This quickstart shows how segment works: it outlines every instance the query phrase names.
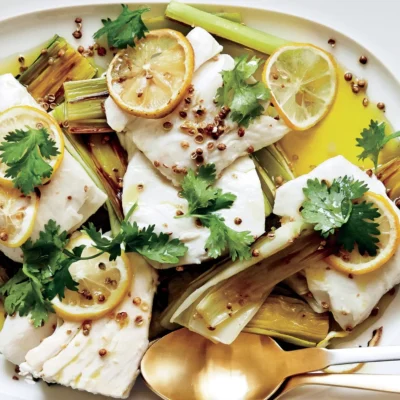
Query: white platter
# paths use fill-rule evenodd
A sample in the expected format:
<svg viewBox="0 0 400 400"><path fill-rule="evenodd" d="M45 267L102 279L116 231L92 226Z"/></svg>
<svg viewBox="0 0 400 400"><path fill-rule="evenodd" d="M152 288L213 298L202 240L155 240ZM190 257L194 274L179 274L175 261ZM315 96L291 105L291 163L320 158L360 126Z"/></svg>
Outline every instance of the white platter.
<svg viewBox="0 0 400 400"><path fill-rule="evenodd" d="M240 11L245 23L251 26L290 40L301 42L310 42L332 52L340 63L356 75L365 77L369 81L368 98L377 101L384 101L386 105L386 116L395 128L400 129L400 84L385 67L383 63L377 59L358 43L328 27L323 26L315 22L276 12L243 7L231 7L221 4L224 0L202 1L202 7L211 11ZM72 43L86 45L92 44L91 34L101 26L100 19L106 17L115 17L120 11L120 5L91 5L58 9L29 14L0 22L1 57L6 58L13 54L21 54L33 47L45 42L56 33L64 37ZM30 385L23 380L17 381L11 380L14 373L14 366L0 358L0 400L55 400L81 400L100 399L105 397L92 395L57 386L48 387L45 383ZM366 346L373 330L383 325L384 329L381 345L400 345L400 296L387 296L387 307L385 311L369 321L364 331L350 341L339 346ZM309 388L297 390L286 396L285 399L314 400L321 398L328 400L348 399L353 400L368 400L375 399L390 400L399 399L399 395L386 395L363 391L339 389ZM373 373L400 374L400 362L365 365L361 372ZM147 389L140 379L132 391L131 400L154 400L159 399ZM78 16L84 19L83 38L77 42L71 35L75 27L74 19ZM146 1L151 4L151 15L161 15L166 4ZM368 64L364 67L357 61L361 54L368 55ZM336 39L336 47L332 48L327 42L330 37ZM241 400L231 398L218 400Z"/></svg>

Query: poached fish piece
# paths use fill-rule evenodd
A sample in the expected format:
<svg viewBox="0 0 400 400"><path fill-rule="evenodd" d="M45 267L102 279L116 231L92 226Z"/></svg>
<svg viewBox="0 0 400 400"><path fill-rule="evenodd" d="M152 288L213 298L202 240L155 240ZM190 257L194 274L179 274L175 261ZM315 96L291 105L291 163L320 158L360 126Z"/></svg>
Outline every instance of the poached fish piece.
<svg viewBox="0 0 400 400"><path fill-rule="evenodd" d="M184 176L185 171L199 164L214 163L218 175L238 158L246 155L277 141L289 132L289 128L281 121L266 115L261 116L252 122L248 128L241 128L229 119L229 112L223 112L214 102L217 90L223 83L221 71L234 69L234 61L231 56L224 54L215 56L215 51L210 51L207 61L204 52L204 44L199 40L191 40L196 59L205 60L194 74L191 88L180 105L171 113L163 119L149 119L137 117L130 118L125 114L121 116L119 109L109 98L105 103L105 108L108 122L113 129L123 133L119 136L126 136L122 141L129 152L131 143L138 147L162 174L172 181L174 185L179 186ZM208 33L204 31L205 40L214 40ZM203 151L199 157L196 152Z"/></svg>
<svg viewBox="0 0 400 400"><path fill-rule="evenodd" d="M154 293L155 293L157 277L150 265L140 256L129 252L128 256L133 266L134 274L132 285L125 299L113 313L95 321L73 322L65 322L57 328L53 334L42 341L39 345L27 353L25 362L20 365L21 374L25 375L30 374L51 383L55 383L96 394L118 398L127 398L139 372L139 365L142 357L148 346L148 334Z"/></svg>
<svg viewBox="0 0 400 400"><path fill-rule="evenodd" d="M189 248L186 254L176 265L168 264L161 264L151 261L152 265L157 268L170 268L177 265L194 264L199 264L208 258L205 246L209 233L209 228L196 225L195 218L176 218L176 216L187 211L187 201L179 196L179 189L175 187L157 171L140 151L136 150L131 156L125 176L122 201L125 215L137 201L138 206L130 220L136 221L140 227L155 225L155 232L171 232L171 238L179 238ZM223 191L235 194L237 198L230 209L225 209L218 211L230 228L242 231L249 230L253 236L260 236L264 231L264 200L260 182L253 162L247 155L238 159L225 170L215 185Z"/></svg>
<svg viewBox="0 0 400 400"><path fill-rule="evenodd" d="M374 271L361 275L356 275L349 277L349 274L337 270L322 261L305 269L305 275L309 289L314 299L305 298L316 312L330 310L335 319L344 330L351 330L366 319L384 294L400 282L400 250L397 250L394 256L382 267ZM274 213L280 216L297 220L302 219L299 210L305 198L303 191L308 179L316 178L330 182L337 178L347 175L367 184L371 192L381 195L386 197L386 189L382 182L377 179L375 175L371 176L341 156L337 156L322 163L309 173L286 183L277 190ZM399 211L394 203L390 202L396 213L400 215Z"/></svg>

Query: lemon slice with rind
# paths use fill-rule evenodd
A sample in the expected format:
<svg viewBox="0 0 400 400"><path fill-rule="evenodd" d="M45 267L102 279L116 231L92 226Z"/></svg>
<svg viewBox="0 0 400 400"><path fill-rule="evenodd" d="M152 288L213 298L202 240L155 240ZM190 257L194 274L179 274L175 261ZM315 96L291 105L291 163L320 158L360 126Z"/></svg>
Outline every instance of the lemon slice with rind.
<svg viewBox="0 0 400 400"><path fill-rule="evenodd" d="M366 201L373 204L379 210L380 216L373 221L379 224L379 230L380 232L378 245L379 249L376 256L371 256L367 254L361 255L358 250L357 245L351 253L341 250L338 255L331 255L326 260L331 266L341 271L349 274L358 275L364 274L375 270L382 267L394 254L398 248L400 243L400 224L399 217L393 206L387 196L379 195L368 191L359 201Z"/></svg>
<svg viewBox="0 0 400 400"><path fill-rule="evenodd" d="M146 37L136 42L135 48L129 47L118 52L112 61L107 72L107 82L110 94L119 107L136 116L148 118L161 118L167 115L180 103L191 83L194 69L194 54L191 44L180 32L170 29L162 29L149 32Z"/></svg>
<svg viewBox="0 0 400 400"><path fill-rule="evenodd" d="M36 193L34 192L27 196L23 195L18 189L0 186L0 243L7 247L15 248L21 246L31 235L34 225L39 204L39 199Z"/></svg>
<svg viewBox="0 0 400 400"><path fill-rule="evenodd" d="M334 58L328 53L310 44L292 44L280 47L270 56L265 65L263 73L263 81L271 89L271 100L280 116L292 130L306 130L320 121L328 112L334 101L337 89L337 68Z"/></svg>
<svg viewBox="0 0 400 400"><path fill-rule="evenodd" d="M45 161L53 168L52 175L57 170L63 159L64 147L64 139L63 134L58 124L54 119L54 118L45 112L30 106L15 106L6 110L0 114L0 143L4 141L5 136L16 130L25 130L29 127L34 129L45 128L51 139L55 141L59 154ZM8 166L4 163L0 161L0 184L4 186L13 187L13 179L5 176ZM51 177L42 181L45 183L52 178Z"/></svg>
<svg viewBox="0 0 400 400"><path fill-rule="evenodd" d="M129 260L124 253L114 261L109 261L109 254L105 253L95 258L88 260L81 260L74 263L70 266L69 270L73 279L79 284L78 291L65 290L65 296L62 301L57 296L51 301L57 314L65 320L78 321L97 319L107 314L117 306L124 298L130 286L132 278L132 273ZM89 237L83 233L77 233L70 241L67 247L70 250L81 245L86 245L81 257L89 257L98 253L98 249L92 247L93 243Z"/></svg>

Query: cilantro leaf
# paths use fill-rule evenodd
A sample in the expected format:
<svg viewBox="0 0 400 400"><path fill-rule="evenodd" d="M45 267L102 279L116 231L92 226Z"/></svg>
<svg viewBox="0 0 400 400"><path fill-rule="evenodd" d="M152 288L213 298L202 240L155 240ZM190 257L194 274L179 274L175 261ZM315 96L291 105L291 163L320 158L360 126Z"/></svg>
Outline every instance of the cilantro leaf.
<svg viewBox="0 0 400 400"><path fill-rule="evenodd" d="M239 57L235 58L235 65L233 69L222 71L223 85L217 90L216 97L216 101L219 106L227 106L230 110L230 117L232 121L236 122L240 125L247 127L251 121L264 113L264 108L262 103L270 99L270 90L261 82L256 82L252 75L257 71L263 60L253 57L249 60L247 54Z"/></svg>
<svg viewBox="0 0 400 400"><path fill-rule="evenodd" d="M45 128L35 129L27 126L25 131L18 129L13 132L8 133L4 138L4 142L0 143L0 159L8 166L5 176L13 179L14 186L19 189L25 194L31 193L35 187L41 185L44 178L48 178L51 176L53 169L47 160L59 154L55 141L50 137L48 132Z"/></svg>
<svg viewBox="0 0 400 400"><path fill-rule="evenodd" d="M182 189L181 194L188 202L189 207L188 214L206 214L226 208L230 208L236 199L235 195L231 193L222 193L222 190L212 186L216 180L216 169L214 164L208 164L200 167L197 174L193 170L189 170L182 183Z"/></svg>
<svg viewBox="0 0 400 400"><path fill-rule="evenodd" d="M249 246L253 243L254 239L250 231L237 231L230 228L224 223L224 218L216 214L212 214L204 217L199 217L202 224L210 229L210 235L207 240L206 247L208 251L208 255L213 258L219 257L225 249L229 249L230 256L234 262L236 259L243 260L251 259L251 252Z"/></svg>
<svg viewBox="0 0 400 400"><path fill-rule="evenodd" d="M78 285L72 278L69 268L72 263L80 259L83 250L83 246L74 249L72 253L65 254L65 247L68 243L67 232L60 232L60 227L51 219L39 234L39 238L33 243L30 239L21 247L24 255L22 269L0 288L0 294L6 296L4 304L6 312L10 314L17 312L22 316L30 314L35 327L41 326L48 318L48 313L53 311L51 300L58 295L62 300L65 289L76 290Z"/></svg>
<svg viewBox="0 0 400 400"><path fill-rule="evenodd" d="M348 222L339 229L337 240L337 244L343 246L344 249L349 252L353 251L356 243L361 256L367 252L371 256L376 256L378 248L377 244L379 240L376 236L380 234L379 228L379 224L372 221L381 216L378 209L374 207L372 203L369 203L365 202L353 204L353 208Z"/></svg>
<svg viewBox="0 0 400 400"><path fill-rule="evenodd" d="M219 257L228 248L231 257L234 261L238 258L242 260L251 257L249 246L254 240L253 236L247 231L243 232L239 232L228 227L225 223L224 218L214 212L224 209L230 208L236 199L238 197L232 193L223 193L222 189L211 186L216 182L216 170L214 164L209 164L201 166L196 174L193 170L189 170L183 180L181 194L188 202L188 212L181 217L189 217L198 218L202 224L210 229L210 235L207 240L206 245L209 257L215 258Z"/></svg>
<svg viewBox="0 0 400 400"><path fill-rule="evenodd" d="M93 38L98 39L104 35L107 35L108 46L122 49L128 46L135 47L135 39L143 38L148 30L142 19L142 14L151 10L148 8L142 8L135 10L129 10L128 6L122 3L122 12L113 22L110 18L101 20L104 26L96 32L94 33Z"/></svg>
<svg viewBox="0 0 400 400"><path fill-rule="evenodd" d="M94 242L94 246L101 251L109 253L109 260L114 260L120 255L122 246L124 246L126 252L134 252L142 255L148 259L162 263L174 264L178 262L180 257L184 256L187 251L187 247L178 239L169 240L169 235L162 233L158 235L154 232L155 226L153 225L146 227L140 229L136 222L131 223L127 222L136 206L136 204L127 214L124 220L121 224L121 231L112 239L103 236L98 232L93 224L89 224L89 227L85 227L84 230Z"/></svg>
<svg viewBox="0 0 400 400"><path fill-rule="evenodd" d="M330 191L334 191L342 193L345 197L351 200L357 199L363 196L368 190L368 185L361 181L355 181L351 178L346 175L346 176L335 179L330 187Z"/></svg>
<svg viewBox="0 0 400 400"><path fill-rule="evenodd" d="M369 127L364 129L361 133L361 138L357 138L356 141L357 142L356 146L364 149L358 156L359 160L364 160L367 158L371 159L374 164L376 170L378 167L378 161L379 153L388 142L393 139L400 136L400 131L387 136L385 134L385 122L378 123L378 121L371 120Z"/></svg>
<svg viewBox="0 0 400 400"><path fill-rule="evenodd" d="M315 224L314 229L321 232L321 235L326 238L331 234L334 234L336 228L340 227L349 220L352 205L350 199L346 197L343 192L335 190L331 190L328 187L326 182L321 182L317 179L309 179L307 182L307 187L303 188L303 191L307 199L302 205L303 209L301 211L302 216L307 223ZM338 184L333 185L335 189Z"/></svg>
<svg viewBox="0 0 400 400"><path fill-rule="evenodd" d="M377 236L380 234L379 225L373 221L380 216L378 209L372 204L364 201L360 203L356 201L368 191L368 187L364 182L354 180L347 176L336 178L330 187L323 181L321 182L317 179L307 181L307 187L302 189L307 198L303 203L301 213L305 221L314 225L314 229L321 232L321 236L326 238L330 235L336 234L336 244L349 252L353 251L356 244L361 255L367 252L371 256L376 255L378 249L377 244L379 240Z"/></svg>

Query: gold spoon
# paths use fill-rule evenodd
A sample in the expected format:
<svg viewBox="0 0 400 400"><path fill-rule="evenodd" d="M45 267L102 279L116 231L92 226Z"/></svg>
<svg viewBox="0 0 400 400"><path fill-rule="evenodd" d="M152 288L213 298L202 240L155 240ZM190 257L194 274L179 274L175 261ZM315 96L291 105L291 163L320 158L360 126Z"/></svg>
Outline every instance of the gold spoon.
<svg viewBox="0 0 400 400"><path fill-rule="evenodd" d="M167 335L154 343L145 354L141 364L141 372L149 387L164 400L258 400L270 398L288 377L308 372L321 370L331 365L346 364L360 362L391 361L400 359L400 347L395 346L385 347L359 348L331 350L315 348L297 350L285 352L272 338L243 332L231 345L215 344L203 337L186 329L181 329ZM326 374L310 374L302 378L313 377L315 381ZM285 390L291 389L290 382L294 385L296 380L290 380ZM305 384L300 378L296 377L298 385ZM367 388L367 378L361 383ZM344 386L349 386L350 379L344 382ZM325 379L325 383L319 384L328 384L329 379ZM358 375L350 375L351 378ZM331 385L335 385L332 379ZM396 383L398 390L400 385Z"/></svg>

